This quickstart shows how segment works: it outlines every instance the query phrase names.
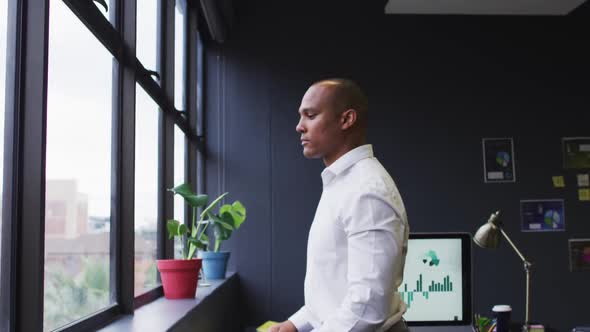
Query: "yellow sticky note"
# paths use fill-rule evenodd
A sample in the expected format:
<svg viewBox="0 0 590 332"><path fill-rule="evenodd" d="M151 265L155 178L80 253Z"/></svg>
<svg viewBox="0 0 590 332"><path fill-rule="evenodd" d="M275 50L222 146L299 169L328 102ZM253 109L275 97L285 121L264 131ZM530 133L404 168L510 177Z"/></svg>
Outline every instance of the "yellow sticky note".
<svg viewBox="0 0 590 332"><path fill-rule="evenodd" d="M280 323L273 321L267 321L256 329L257 332L267 332L269 328Z"/></svg>
<svg viewBox="0 0 590 332"><path fill-rule="evenodd" d="M582 201L590 201L590 189L580 189L578 190L579 196L579 200Z"/></svg>
<svg viewBox="0 0 590 332"><path fill-rule="evenodd" d="M565 187L564 178L563 176L552 176L553 186L557 188L561 188Z"/></svg>

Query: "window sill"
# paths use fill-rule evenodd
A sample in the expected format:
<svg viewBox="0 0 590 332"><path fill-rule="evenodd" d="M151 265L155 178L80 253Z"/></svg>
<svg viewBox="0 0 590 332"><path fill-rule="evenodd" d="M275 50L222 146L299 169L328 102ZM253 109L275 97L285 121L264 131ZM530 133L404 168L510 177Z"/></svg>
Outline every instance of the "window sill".
<svg viewBox="0 0 590 332"><path fill-rule="evenodd" d="M153 331L182 330L182 326L190 322L191 326L195 327L202 324L210 325L211 322L203 323L198 322L201 315L197 311L209 311L213 309L208 306L214 306L218 303L223 303L228 309L237 305L237 303L226 303L229 301L234 302L238 295L237 293L238 275L234 272L228 272L226 279L220 280L209 280L210 286L206 287L198 286L195 299L189 299L169 300L162 297L135 310L134 314L122 316L99 331L107 332L130 331Z"/></svg>

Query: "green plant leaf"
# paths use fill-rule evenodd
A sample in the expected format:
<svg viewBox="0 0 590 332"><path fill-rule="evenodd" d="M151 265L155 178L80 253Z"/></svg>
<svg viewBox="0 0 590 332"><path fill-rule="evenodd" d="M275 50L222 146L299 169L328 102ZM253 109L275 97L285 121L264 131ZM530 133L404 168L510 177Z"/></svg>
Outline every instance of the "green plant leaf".
<svg viewBox="0 0 590 332"><path fill-rule="evenodd" d="M235 201L232 205L233 209L237 215L239 215L241 218L240 225L246 218L246 209L244 205L239 201Z"/></svg>
<svg viewBox="0 0 590 332"><path fill-rule="evenodd" d="M184 234L188 233L188 229L186 225L184 224L180 224L178 227L178 234L181 235L186 235Z"/></svg>
<svg viewBox="0 0 590 332"><path fill-rule="evenodd" d="M224 221L218 221L220 222L215 223L220 225L231 233L231 231L235 230L234 229L233 226L229 223Z"/></svg>
<svg viewBox="0 0 590 332"><path fill-rule="evenodd" d="M207 205L208 199L208 195L198 194L200 195L196 195L184 196L183 197L191 207L203 207Z"/></svg>
<svg viewBox="0 0 590 332"><path fill-rule="evenodd" d="M201 241L201 240L196 239L192 238L188 238L190 239L187 239L187 242L193 245L199 249L203 250L205 246Z"/></svg>
<svg viewBox="0 0 590 332"><path fill-rule="evenodd" d="M227 213L231 215L232 219L231 224L234 229L238 229L245 220L246 218L246 210L244 206L239 201L235 201L232 205L227 204L223 205L220 209L220 215L225 218L223 219L229 222L223 215Z"/></svg>
<svg viewBox="0 0 590 332"><path fill-rule="evenodd" d="M217 215L210 213L209 212L209 217L213 224L217 224L230 231L233 231L233 225L232 227L233 222L232 217L227 213L223 215L226 217L220 217Z"/></svg>
<svg viewBox="0 0 590 332"><path fill-rule="evenodd" d="M193 207L202 207L207 205L208 199L208 195L198 195L193 192L189 184L183 182L183 184L168 190L183 197L188 204Z"/></svg>
<svg viewBox="0 0 590 332"><path fill-rule="evenodd" d="M194 256L195 250L196 252L197 246L195 244L191 243L189 243L189 251L187 255L186 259L190 259Z"/></svg>
<svg viewBox="0 0 590 332"><path fill-rule="evenodd" d="M217 242L218 241L223 241L228 240L232 233L232 230L222 226L225 223L215 223L214 228L214 234Z"/></svg>
<svg viewBox="0 0 590 332"><path fill-rule="evenodd" d="M232 231L235 229L234 225L235 223L234 218L231 213L227 212L223 212L225 213L221 214L221 222L219 223L224 223L231 226L233 228L231 229Z"/></svg>
<svg viewBox="0 0 590 332"><path fill-rule="evenodd" d="M190 184L186 183L181 184L171 189L167 189L170 191L176 194L185 195L195 195L195 194L192 190Z"/></svg>
<svg viewBox="0 0 590 332"><path fill-rule="evenodd" d="M188 228L183 224L176 220L167 220L167 228L169 236L169 240L176 236L181 236L185 235L188 231Z"/></svg>
<svg viewBox="0 0 590 332"><path fill-rule="evenodd" d="M201 213L201 219L210 212L210 211L220 200L228 194L228 192L226 192L218 197Z"/></svg>
<svg viewBox="0 0 590 332"><path fill-rule="evenodd" d="M219 214L223 216L226 212L227 213L231 214L232 218L232 226L236 229L238 229L246 219L246 209L239 201L235 201L232 205L226 204L219 209Z"/></svg>
<svg viewBox="0 0 590 332"><path fill-rule="evenodd" d="M492 320L489 318L484 316L480 316L477 321L477 326L478 324L479 329L483 331L486 327L492 323Z"/></svg>
<svg viewBox="0 0 590 332"><path fill-rule="evenodd" d="M209 239L207 235L206 234L202 234L201 239L200 239L202 243L207 244L209 243Z"/></svg>

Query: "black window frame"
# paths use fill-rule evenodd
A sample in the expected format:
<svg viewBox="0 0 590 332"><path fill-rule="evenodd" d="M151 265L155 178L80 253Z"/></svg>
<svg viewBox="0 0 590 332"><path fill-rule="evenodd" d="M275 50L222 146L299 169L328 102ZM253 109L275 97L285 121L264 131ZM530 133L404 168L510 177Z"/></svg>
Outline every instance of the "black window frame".
<svg viewBox="0 0 590 332"><path fill-rule="evenodd" d="M93 1L62 0L113 56L112 139L111 188L110 299L114 303L98 312L57 329L61 331L82 331L99 329L121 315L132 313L135 309L162 296L162 286L157 287L134 298L134 212L135 98L136 82L140 85L159 107L158 160L158 258L173 258L173 242L166 237L164 220L173 216L173 197L165 190L173 185L174 157L174 125L185 133L185 180L200 192L204 191L204 161L205 155L203 129L203 45L198 32L198 3L184 0L158 0L158 47L157 68L145 68L135 55L137 0L117 0L106 19ZM44 272L45 172L47 114L47 86L49 15L49 0L8 0L5 139L1 262L3 274L0 278L0 330L43 331ZM176 1L180 1L186 10L184 24L185 40L184 57L185 111L174 108L174 27ZM26 135L33 132L39 135Z"/></svg>

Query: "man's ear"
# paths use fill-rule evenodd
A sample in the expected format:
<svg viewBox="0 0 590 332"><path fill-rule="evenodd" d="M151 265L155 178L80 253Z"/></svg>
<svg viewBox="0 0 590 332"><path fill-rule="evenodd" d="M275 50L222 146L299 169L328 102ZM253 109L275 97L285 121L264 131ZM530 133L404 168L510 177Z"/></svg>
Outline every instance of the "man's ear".
<svg viewBox="0 0 590 332"><path fill-rule="evenodd" d="M350 128L356 123L357 119L357 111L353 109L348 109L342 113L340 118L341 124L341 129L345 130Z"/></svg>

